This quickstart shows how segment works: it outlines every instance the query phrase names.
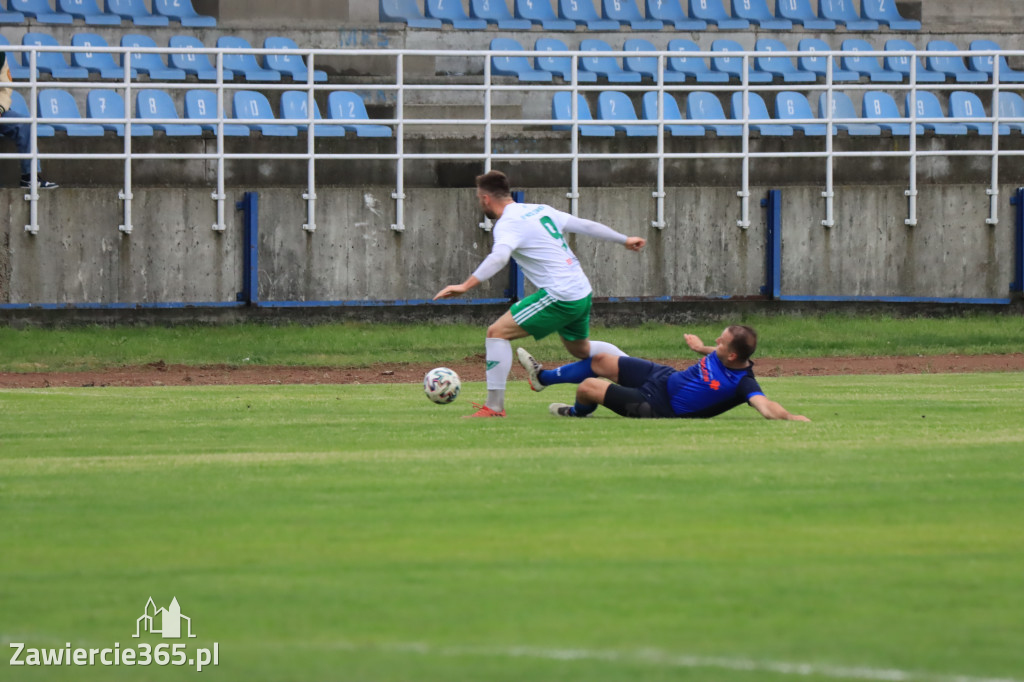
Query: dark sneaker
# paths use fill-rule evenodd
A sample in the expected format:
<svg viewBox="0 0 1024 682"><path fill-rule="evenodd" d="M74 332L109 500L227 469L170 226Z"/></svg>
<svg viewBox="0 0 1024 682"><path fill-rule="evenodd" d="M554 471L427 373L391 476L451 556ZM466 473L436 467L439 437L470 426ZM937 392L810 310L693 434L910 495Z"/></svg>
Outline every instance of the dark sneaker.
<svg viewBox="0 0 1024 682"><path fill-rule="evenodd" d="M553 403L549 405L549 411L553 416L570 417L576 417L575 411L573 406L563 403Z"/></svg>
<svg viewBox="0 0 1024 682"><path fill-rule="evenodd" d="M37 187L40 189L54 189L59 187L58 184L47 180L40 176L37 176ZM22 176L20 184L20 188L31 188L31 176Z"/></svg>
<svg viewBox="0 0 1024 682"><path fill-rule="evenodd" d="M542 391L546 386L539 381L539 373L542 369L542 365L524 348L520 347L517 351L518 360L527 372L529 385L533 391L538 392Z"/></svg>

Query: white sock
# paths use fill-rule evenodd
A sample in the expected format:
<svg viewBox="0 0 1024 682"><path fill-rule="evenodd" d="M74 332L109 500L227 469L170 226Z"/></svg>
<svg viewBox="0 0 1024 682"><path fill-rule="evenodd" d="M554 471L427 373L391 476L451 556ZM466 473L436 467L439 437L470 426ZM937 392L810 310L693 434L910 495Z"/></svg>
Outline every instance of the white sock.
<svg viewBox="0 0 1024 682"><path fill-rule="evenodd" d="M590 340L590 356L592 357L599 353L604 353L625 358L628 355L612 343Z"/></svg>
<svg viewBox="0 0 1024 682"><path fill-rule="evenodd" d="M487 367L486 372L488 394L486 405L496 411L504 410L504 397L507 380L512 364L512 348L509 340L496 338L486 338L485 343Z"/></svg>

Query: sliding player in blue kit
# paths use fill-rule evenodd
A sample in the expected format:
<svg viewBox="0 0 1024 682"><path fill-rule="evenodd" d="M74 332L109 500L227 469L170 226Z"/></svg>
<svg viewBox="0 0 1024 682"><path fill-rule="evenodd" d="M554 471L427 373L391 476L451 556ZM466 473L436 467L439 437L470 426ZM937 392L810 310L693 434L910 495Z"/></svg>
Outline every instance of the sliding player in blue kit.
<svg viewBox="0 0 1024 682"><path fill-rule="evenodd" d="M698 336L687 334L685 339L690 349L704 356L698 363L680 371L672 367L637 358L600 355L547 371L524 349L519 349L519 360L527 371L531 388L537 392L552 384L578 383L575 405L552 403L549 409L556 416L585 417L602 405L622 416L636 418L704 418L713 417L746 402L767 419L810 421L807 417L793 414L765 396L754 376L750 358L756 348L757 338L755 330L746 326L734 325L725 329L716 341L716 346L705 346ZM597 378L610 379L614 384Z"/></svg>
<svg viewBox="0 0 1024 682"><path fill-rule="evenodd" d="M477 198L485 215L496 222L493 228L494 242L491 253L464 283L446 286L435 296L435 300L463 294L500 271L514 257L527 279L538 287L538 291L517 302L488 328L485 342L487 369L487 400L471 417L505 417L504 400L507 378L512 366L512 340L529 336L540 339L554 332L559 334L567 350L576 358L587 358L599 353L616 356L625 354L613 344L588 339L592 288L577 258L565 241L564 233L585 234L602 240L617 242L632 251L640 251L647 241L643 238L626 236L600 223L579 218L542 204L520 204L513 201L508 177L499 171L491 171L476 178Z"/></svg>

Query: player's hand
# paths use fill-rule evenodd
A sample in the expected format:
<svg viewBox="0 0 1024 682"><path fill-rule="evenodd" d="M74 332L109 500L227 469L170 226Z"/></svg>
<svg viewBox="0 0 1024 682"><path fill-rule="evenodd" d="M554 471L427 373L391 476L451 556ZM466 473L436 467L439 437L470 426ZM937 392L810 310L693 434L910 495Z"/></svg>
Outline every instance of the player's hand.
<svg viewBox="0 0 1024 682"><path fill-rule="evenodd" d="M701 339L697 335L691 334L684 334L684 339L690 349L698 353L703 353L704 349L704 345Z"/></svg>
<svg viewBox="0 0 1024 682"><path fill-rule="evenodd" d="M635 237L628 237L624 245L626 249L633 251L639 251L645 246L646 242L645 238Z"/></svg>
<svg viewBox="0 0 1024 682"><path fill-rule="evenodd" d="M460 284L458 285L449 285L436 294L433 300L436 300L460 295L464 293L469 289L465 286Z"/></svg>
<svg viewBox="0 0 1024 682"><path fill-rule="evenodd" d="M796 421L804 422L808 422L812 421L807 417L802 415L790 415L789 420Z"/></svg>

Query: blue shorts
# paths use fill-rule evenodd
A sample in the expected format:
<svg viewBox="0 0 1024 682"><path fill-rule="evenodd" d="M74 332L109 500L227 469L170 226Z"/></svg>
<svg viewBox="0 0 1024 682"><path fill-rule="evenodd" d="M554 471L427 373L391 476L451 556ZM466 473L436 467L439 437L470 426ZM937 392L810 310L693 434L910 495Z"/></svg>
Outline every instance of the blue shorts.
<svg viewBox="0 0 1024 682"><path fill-rule="evenodd" d="M676 416L671 406L667 388L668 378L678 370L643 359L630 357L618 357L618 381L608 387L605 397L604 406L622 416L636 418L670 418Z"/></svg>

